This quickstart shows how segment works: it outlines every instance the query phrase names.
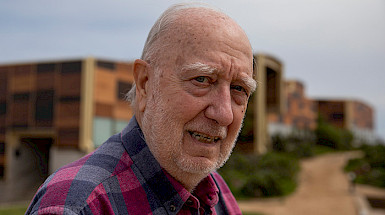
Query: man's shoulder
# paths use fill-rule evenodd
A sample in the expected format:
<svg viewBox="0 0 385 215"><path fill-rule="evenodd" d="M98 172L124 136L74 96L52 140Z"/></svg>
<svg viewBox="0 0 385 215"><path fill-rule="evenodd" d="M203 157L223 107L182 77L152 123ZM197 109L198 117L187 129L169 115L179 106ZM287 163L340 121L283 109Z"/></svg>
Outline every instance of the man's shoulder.
<svg viewBox="0 0 385 215"><path fill-rule="evenodd" d="M52 185L52 180L56 179L63 180L75 180L76 182L83 181L88 182L91 184L98 185L107 178L117 174L121 171L123 171L131 166L132 161L125 150L120 140L119 135L114 135L102 145L97 149L93 152L84 157L79 160L65 166L58 170L52 177L53 177L50 182Z"/></svg>
<svg viewBox="0 0 385 215"><path fill-rule="evenodd" d="M231 191L224 180L218 172L212 172L211 175L215 182L220 192L219 193L220 198L219 202L216 206L216 210L221 211L227 211L228 214L242 214L240 210L236 200Z"/></svg>
<svg viewBox="0 0 385 215"><path fill-rule="evenodd" d="M46 180L37 193L31 205L37 206L40 210L44 208L52 208L51 206L55 205L60 211L64 208L70 208L74 211L79 211L86 207L89 198L91 194L94 194L96 189L99 189L103 182L131 168L132 163L131 159L125 150L120 140L120 135L114 135L95 151L78 160L59 169Z"/></svg>
<svg viewBox="0 0 385 215"><path fill-rule="evenodd" d="M217 171L211 173L211 176L214 180L216 184L221 191L222 192L231 192L226 183L222 177Z"/></svg>

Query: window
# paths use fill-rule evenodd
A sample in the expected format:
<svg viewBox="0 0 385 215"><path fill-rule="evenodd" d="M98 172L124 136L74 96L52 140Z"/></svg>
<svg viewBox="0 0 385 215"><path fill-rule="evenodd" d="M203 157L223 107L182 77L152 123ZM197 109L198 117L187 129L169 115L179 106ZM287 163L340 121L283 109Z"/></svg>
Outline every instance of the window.
<svg viewBox="0 0 385 215"><path fill-rule="evenodd" d="M0 115L5 115L6 113L6 102L0 102Z"/></svg>
<svg viewBox="0 0 385 215"><path fill-rule="evenodd" d="M47 63L49 64L38 64L37 67L37 71L38 73L45 72L53 72L55 69L55 64L51 63Z"/></svg>
<svg viewBox="0 0 385 215"><path fill-rule="evenodd" d="M38 91L36 97L35 108L36 106L35 113L35 118L36 122L38 125L42 123L46 122L50 123L46 125L52 125L54 106L54 100L53 102L54 96L54 91L52 90L46 90L44 91Z"/></svg>
<svg viewBox="0 0 385 215"><path fill-rule="evenodd" d="M17 93L19 94L14 94L13 98L14 100L14 102L23 101L28 101L30 97L30 94L28 93Z"/></svg>
<svg viewBox="0 0 385 215"><path fill-rule="evenodd" d="M115 70L116 67L115 63L104 61L97 61L97 66L103 68L111 70Z"/></svg>
<svg viewBox="0 0 385 215"><path fill-rule="evenodd" d="M62 64L62 68L61 73L80 73L81 71L82 66L80 61L75 61L77 62L70 62L64 63Z"/></svg>
<svg viewBox="0 0 385 215"><path fill-rule="evenodd" d="M4 142L0 142L0 155L4 155L5 153L5 143Z"/></svg>
<svg viewBox="0 0 385 215"><path fill-rule="evenodd" d="M342 113L333 113L332 115L332 119L335 120L343 120L344 116L344 114Z"/></svg>

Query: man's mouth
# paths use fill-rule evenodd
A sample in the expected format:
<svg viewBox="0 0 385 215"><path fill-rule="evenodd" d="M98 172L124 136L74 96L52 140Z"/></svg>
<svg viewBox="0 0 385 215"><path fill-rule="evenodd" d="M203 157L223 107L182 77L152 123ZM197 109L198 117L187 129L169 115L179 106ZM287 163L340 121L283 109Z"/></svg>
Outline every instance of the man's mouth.
<svg viewBox="0 0 385 215"><path fill-rule="evenodd" d="M197 132L189 131L190 135L197 140L204 143L211 143L219 141L221 138L217 136L211 136L207 135Z"/></svg>

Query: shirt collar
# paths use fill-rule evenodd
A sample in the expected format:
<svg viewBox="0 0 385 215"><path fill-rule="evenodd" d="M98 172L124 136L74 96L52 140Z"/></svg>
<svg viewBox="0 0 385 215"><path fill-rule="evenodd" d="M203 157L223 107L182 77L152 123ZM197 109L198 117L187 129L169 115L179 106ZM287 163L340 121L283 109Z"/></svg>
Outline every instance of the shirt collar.
<svg viewBox="0 0 385 215"><path fill-rule="evenodd" d="M183 187L180 182L173 178L170 174L165 171L164 171L170 182L177 191L181 197L184 202L187 202L189 199L194 201L193 202L192 207L199 208L201 203L211 208L215 206L218 203L219 199L219 190L211 174L202 180L197 186L194 190L192 194Z"/></svg>
<svg viewBox="0 0 385 215"><path fill-rule="evenodd" d="M219 195L219 190L211 175L210 173L210 175L201 181L196 188L194 192L194 193L202 202L203 203L210 207L210 208L215 206L218 202L219 198L218 193Z"/></svg>

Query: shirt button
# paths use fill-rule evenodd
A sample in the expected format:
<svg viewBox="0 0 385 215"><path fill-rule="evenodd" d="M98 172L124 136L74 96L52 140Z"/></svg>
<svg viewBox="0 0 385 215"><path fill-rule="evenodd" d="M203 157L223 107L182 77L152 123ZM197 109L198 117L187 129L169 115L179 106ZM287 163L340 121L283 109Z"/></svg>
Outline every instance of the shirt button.
<svg viewBox="0 0 385 215"><path fill-rule="evenodd" d="M189 198L186 202L186 203L188 206L192 206L193 205L193 201L190 199Z"/></svg>
<svg viewBox="0 0 385 215"><path fill-rule="evenodd" d="M176 206L175 205L171 205L170 208L170 209L171 212L175 212L176 210Z"/></svg>

